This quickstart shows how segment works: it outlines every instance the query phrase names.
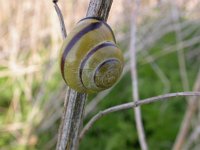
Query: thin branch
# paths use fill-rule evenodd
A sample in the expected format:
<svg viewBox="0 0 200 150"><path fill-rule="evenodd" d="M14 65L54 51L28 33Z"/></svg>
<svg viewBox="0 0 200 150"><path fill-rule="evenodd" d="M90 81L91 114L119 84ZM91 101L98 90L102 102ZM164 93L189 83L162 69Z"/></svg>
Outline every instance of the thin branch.
<svg viewBox="0 0 200 150"><path fill-rule="evenodd" d="M184 145L185 141L187 141L187 136L190 129L191 122L194 115L197 110L198 106L198 102L196 97L191 97L189 100L189 105L188 103L187 109L183 118L183 121L182 121L180 129L177 135L177 137L173 147L174 150L178 150L182 148ZM200 69L199 72L197 76L197 78L195 82L194 89L194 91L200 91Z"/></svg>
<svg viewBox="0 0 200 150"><path fill-rule="evenodd" d="M67 90L64 102L64 110L60 126L58 135L58 139L56 149L59 150L69 149L74 150L78 149L78 142L77 138L79 133L80 128L82 124L83 113L85 104L86 97L87 95L86 94L82 94L75 91L67 86ZM63 41L67 36L64 20L60 9L57 4L57 1L59 0L54 0L54 6L58 16L60 24Z"/></svg>
<svg viewBox="0 0 200 150"><path fill-rule="evenodd" d="M140 100L136 102L131 102L111 107L102 111L101 111L93 117L92 118L85 126L81 132L79 138L81 140L88 130L92 127L95 122L104 116L114 112L130 109L146 104L152 103L160 101L166 101L171 100L168 98L177 97L196 96L200 96L200 92L178 92L176 93L170 93L153 97Z"/></svg>
<svg viewBox="0 0 200 150"><path fill-rule="evenodd" d="M187 72L186 67L185 54L184 56L183 44L182 40L181 27L179 26L174 26L174 28L176 35L176 42L179 43L177 47L178 60L180 73L183 89L184 90L189 90L189 84ZM173 147L173 150L181 150L185 142L186 137L188 133L190 122L191 119L193 115L193 112L195 112L195 107L194 102L197 102L195 101L190 101L188 98L188 108L184 116L184 120L182 122L181 127L178 133L175 143ZM177 6L177 3L172 0L171 0L172 14L172 18L174 22L180 22L180 13Z"/></svg>
<svg viewBox="0 0 200 150"><path fill-rule="evenodd" d="M60 9L57 4L58 0L53 0L55 9L57 13L59 19L61 31L63 40L67 37L67 34L64 21L63 16Z"/></svg>
<svg viewBox="0 0 200 150"><path fill-rule="evenodd" d="M199 143L200 135L200 126L196 126L198 127L194 127L196 128L194 129L186 142L185 147L183 147L183 150L184 150L193 149L190 147L195 145L195 143Z"/></svg>
<svg viewBox="0 0 200 150"><path fill-rule="evenodd" d="M138 13L140 4L140 0L136 0L135 6L132 12L131 23L131 37L129 53L130 53L130 60L132 80L132 86L133 90L132 92L133 102L137 103L139 99L138 82L137 74L137 70L136 63L137 63L136 58L136 29L137 31L136 22ZM142 150L148 150L148 146L146 140L145 133L142 120L142 115L140 107L135 107L134 110L135 120L136 124L137 132L139 138L139 142Z"/></svg>
<svg viewBox="0 0 200 150"><path fill-rule="evenodd" d="M171 0L172 14L172 19L174 23L173 28L174 26L174 30L176 34L176 42L177 48L176 46L178 56L178 60L180 73L183 89L184 90L189 90L189 84L187 72L186 67L185 55L184 54L183 43L181 30L180 23L180 17L179 10L178 10L176 2L175 2L172 0ZM176 25L174 24L179 23Z"/></svg>

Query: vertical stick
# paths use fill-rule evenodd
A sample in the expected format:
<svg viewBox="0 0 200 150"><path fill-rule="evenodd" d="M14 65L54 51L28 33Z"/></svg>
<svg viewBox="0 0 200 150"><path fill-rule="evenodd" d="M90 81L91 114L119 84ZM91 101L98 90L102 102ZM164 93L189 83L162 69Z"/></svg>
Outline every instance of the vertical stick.
<svg viewBox="0 0 200 150"><path fill-rule="evenodd" d="M173 1L171 0L171 5L172 19L174 23L174 30L176 34L176 44L178 59L180 75L182 83L183 89L184 91L188 91L189 89L189 84L187 72L183 46L180 23L180 14L177 5L177 1ZM180 129L177 135L177 137L175 143L173 147L173 150L177 150L182 149L183 146L187 135L189 130L190 122L192 115L193 105L193 101L191 101L188 99L187 98L188 102L187 110L185 113ZM178 25L175 25L176 24Z"/></svg>
<svg viewBox="0 0 200 150"><path fill-rule="evenodd" d="M191 123L194 115L198 108L198 101L199 103L198 99L200 98L196 97L192 97L190 98L189 99L189 103L182 122L181 125L180 129L177 135L176 140L173 146L173 150L179 150L185 148L185 146L184 146L187 141L188 134L191 127ZM196 78L194 86L193 91L200 91L200 70L198 74L197 73L197 78Z"/></svg>
<svg viewBox="0 0 200 150"><path fill-rule="evenodd" d="M185 57L184 52L182 36L181 31L180 22L181 24L180 19L180 14L176 1L171 0L172 18L172 19L174 23L174 30L176 34L176 46L177 44L176 49L177 47L178 60L180 73L183 89L184 91L188 91L189 89L189 84L187 72L186 65Z"/></svg>
<svg viewBox="0 0 200 150"><path fill-rule="evenodd" d="M130 50L130 59L131 67L132 83L133 91L132 93L133 101L136 102L139 100L138 83L137 75L136 58L136 24L136 20L139 8L140 2L141 1L137 0L135 4L135 8L133 10L131 20L131 33ZM137 131L139 138L139 142L142 150L148 150L147 144L144 131L142 120L141 110L140 107L136 107L135 109L134 107L135 117Z"/></svg>
<svg viewBox="0 0 200 150"><path fill-rule="evenodd" d="M60 127L58 136L58 140L56 150L66 150L64 149L71 150L77 150L79 145L78 136L83 119L83 117L84 107L87 95L85 94L79 93L69 88L67 92L64 104L64 110L62 120ZM97 17L101 19L106 21L112 4L112 0L91 0L89 6L86 17ZM54 0L54 5L60 21L62 34L63 38L67 37L66 36L66 32L64 23L63 18L61 12L56 4L57 0Z"/></svg>

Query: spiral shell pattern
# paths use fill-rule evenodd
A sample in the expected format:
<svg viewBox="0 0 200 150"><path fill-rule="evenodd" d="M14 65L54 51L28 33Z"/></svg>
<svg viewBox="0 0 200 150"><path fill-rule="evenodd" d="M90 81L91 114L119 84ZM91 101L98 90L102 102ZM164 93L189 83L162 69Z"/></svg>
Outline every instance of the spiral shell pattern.
<svg viewBox="0 0 200 150"><path fill-rule="evenodd" d="M123 58L121 50L117 47L114 35L112 29L106 23L95 18L85 18L80 21L68 36L65 41L61 49L62 50L61 61L60 65L63 78L69 87L79 92L84 93L89 93L98 92L106 89L111 87L119 78L122 72L123 68Z"/></svg>

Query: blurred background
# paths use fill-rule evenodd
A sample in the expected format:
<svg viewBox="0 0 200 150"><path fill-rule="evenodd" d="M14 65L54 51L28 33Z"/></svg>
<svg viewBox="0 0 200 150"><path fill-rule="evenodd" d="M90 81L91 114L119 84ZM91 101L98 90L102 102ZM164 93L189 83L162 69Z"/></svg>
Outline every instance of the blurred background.
<svg viewBox="0 0 200 150"><path fill-rule="evenodd" d="M28 0L0 0L0 114L0 150L51 150L55 149L57 135L63 108L63 103L66 91L66 87L59 71L59 64L58 62L59 50L62 44L62 39L58 19L51 1L43 0L32 1ZM198 73L200 68L200 0L142 0L137 18L136 43L139 90L140 99L171 92L200 90L200 74ZM185 123L183 119L185 114L189 114L188 126L188 131L183 144L183 148L195 150L200 149L200 101L196 98L191 98L186 99L182 98L173 98L173 101L159 102L142 106L143 121L149 147L150 150L168 150L172 148L179 132L180 126ZM85 123L95 114L100 110L119 104L132 101L132 93L130 67L129 56L131 22L131 14L133 7L133 1L129 0L114 0L109 17L108 22L112 27L116 36L117 42L123 51L126 62L124 72L122 78L114 87L110 89L95 95L89 95L85 111ZM107 116L98 121L86 135L80 145L80 150L88 150L92 149L99 150L139 150L139 144L134 121L134 115L132 110L126 110L126 111L114 113ZM85 16L89 2L89 0L60 0L59 5L64 15L67 32L69 32L78 21Z"/></svg>

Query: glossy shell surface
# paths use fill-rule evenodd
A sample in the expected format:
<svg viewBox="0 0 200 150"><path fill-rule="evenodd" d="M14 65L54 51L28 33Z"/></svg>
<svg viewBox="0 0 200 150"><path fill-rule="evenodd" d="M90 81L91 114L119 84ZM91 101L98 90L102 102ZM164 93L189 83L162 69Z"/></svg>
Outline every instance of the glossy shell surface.
<svg viewBox="0 0 200 150"><path fill-rule="evenodd" d="M76 26L68 36L65 41L62 47L61 62L60 64L62 76L69 87L74 89L79 92L84 93L91 93L101 91L111 87L119 78L122 72L123 68L123 58L121 50L117 47L114 35L112 29L104 22L94 18L85 18L78 22Z"/></svg>

